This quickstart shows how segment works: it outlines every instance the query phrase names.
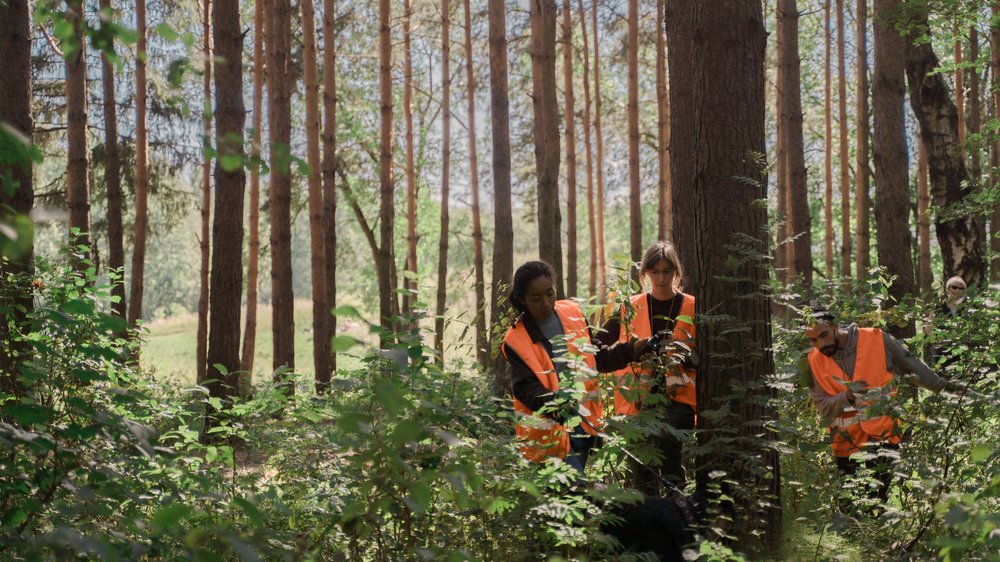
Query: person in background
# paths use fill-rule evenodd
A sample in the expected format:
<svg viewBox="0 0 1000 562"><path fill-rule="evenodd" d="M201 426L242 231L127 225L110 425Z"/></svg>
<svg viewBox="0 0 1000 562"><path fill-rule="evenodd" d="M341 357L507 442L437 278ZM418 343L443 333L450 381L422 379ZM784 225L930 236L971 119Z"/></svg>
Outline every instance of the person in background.
<svg viewBox="0 0 1000 562"><path fill-rule="evenodd" d="M958 358L952 352L953 340L950 336L955 327L953 321L965 315L967 311L964 306L967 288L967 284L961 276L953 276L945 282L945 298L935 310L924 326L924 334L932 339L931 343L924 349L924 357L943 372L945 377L949 377L949 373L958 362ZM935 336L935 329L940 333Z"/></svg>
<svg viewBox="0 0 1000 562"><path fill-rule="evenodd" d="M554 285L555 275L550 265L540 261L529 261L518 268L514 276L509 300L519 316L504 338L502 351L512 370L512 388L517 419L516 431L523 455L530 461L542 462L550 458L560 458L582 474L591 450L596 444L603 414L596 372L611 372L626 365L644 351L647 341L634 339L611 346L599 346L596 352L587 351L585 343L594 343L584 314L579 304L572 300L557 300ZM581 398L568 389L571 382L584 383L585 393ZM573 428L567 427L568 420L580 416L581 422ZM589 369L577 370L574 365L581 358Z"/></svg>

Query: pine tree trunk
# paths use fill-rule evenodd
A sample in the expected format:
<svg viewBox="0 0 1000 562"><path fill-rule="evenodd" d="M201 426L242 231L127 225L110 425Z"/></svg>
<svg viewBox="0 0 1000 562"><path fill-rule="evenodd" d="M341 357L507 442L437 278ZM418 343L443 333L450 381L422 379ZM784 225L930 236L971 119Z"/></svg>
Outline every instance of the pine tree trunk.
<svg viewBox="0 0 1000 562"><path fill-rule="evenodd" d="M597 228L595 214L594 167L591 132L590 62L588 33L586 24L587 14L582 0L578 0L578 4L580 15L581 34L583 39L583 84L585 101L583 115L584 140L585 144L587 173L587 201L589 248L588 296L592 298L597 296L598 270L598 251Z"/></svg>
<svg viewBox="0 0 1000 562"><path fill-rule="evenodd" d="M930 239L930 219L929 215L930 199L928 180L928 164L926 150L923 141L918 139L918 176L917 180L918 188L918 208L917 225L918 247L918 291L922 294L927 294L931 289L933 280L931 264Z"/></svg>
<svg viewBox="0 0 1000 562"><path fill-rule="evenodd" d="M851 210L849 146L847 106L846 51L844 22L846 15L844 5L844 0L836 0L837 10L838 80L839 155L841 218L840 274L843 280L851 278L852 255L851 226Z"/></svg>
<svg viewBox="0 0 1000 562"><path fill-rule="evenodd" d="M446 300L447 296L448 242L450 215L449 211L450 185L451 120L450 93L451 86L450 63L450 36L451 8L449 0L442 0L442 143L441 207L438 252L437 288L435 318L435 348L437 361L440 366L444 366L444 341Z"/></svg>
<svg viewBox="0 0 1000 562"><path fill-rule="evenodd" d="M256 0L255 5L254 26L253 81L253 105L250 178L248 221L247 275L246 320L241 353L240 369L242 373L238 391L241 396L250 396L252 385L256 339L260 242L259 235L260 201L260 168L263 114L264 47L266 20L265 14L268 14L267 0Z"/></svg>
<svg viewBox="0 0 1000 562"><path fill-rule="evenodd" d="M277 383L283 384L283 392L294 393L293 385L287 384L279 369L284 368L294 371L294 298L292 284L291 241L291 145L290 53L291 5L290 0L269 0L270 14L268 26L270 34L266 43L268 55L268 125L270 145L270 188L269 192L272 298L273 365Z"/></svg>
<svg viewBox="0 0 1000 562"><path fill-rule="evenodd" d="M872 86L874 179L878 203L875 207L876 237L879 264L884 267L889 275L896 277L888 291L894 302L886 303L890 305L901 303L914 293L914 271L909 224L910 208L909 202L905 128L903 108L904 98L904 60L905 44L903 38L895 31L891 17L901 0L875 0L873 16L874 26L874 64ZM904 328L895 327L890 330L896 337L913 335L913 328L912 323Z"/></svg>
<svg viewBox="0 0 1000 562"><path fill-rule="evenodd" d="M210 243L211 171L212 157L205 156L202 165L202 183L200 253L200 289L199 293L196 353L196 378L198 385L206 381L207 363L209 295ZM203 0L203 53L204 59L203 92L206 108L212 108L212 58L211 35L211 0ZM211 109L206 109L203 114L203 135L205 146L211 146L212 121Z"/></svg>
<svg viewBox="0 0 1000 562"><path fill-rule="evenodd" d="M657 141L658 181L658 240L672 240L672 214L669 154L670 134L669 124L670 116L666 61L666 42L664 14L665 10L665 0L657 0L656 47L656 63L658 131Z"/></svg>
<svg viewBox="0 0 1000 562"><path fill-rule="evenodd" d="M1000 2L993 1L990 6L991 20L992 24L990 30L990 46L991 52L990 59L992 82L992 97L994 112L994 118L1000 118ZM990 268L990 281L994 283L1000 283L1000 202L996 202L994 206L990 224L990 252L993 258ZM993 161L992 165L994 186L1000 179L997 171L1000 165L1000 137L994 141L992 148Z"/></svg>
<svg viewBox="0 0 1000 562"><path fill-rule="evenodd" d="M630 245L630 259L634 263L641 261L643 251L642 240L642 222L640 184L638 96L638 0L628 0L627 76L628 99L626 108L628 128L628 142ZM632 272L632 278L638 280L638 269Z"/></svg>
<svg viewBox="0 0 1000 562"><path fill-rule="evenodd" d="M134 235L129 306L129 325L134 328L143 312L144 271L148 225L148 166L147 162L148 150L147 129L146 32L146 0L137 0L136 5L137 38L135 111L136 115L135 132L136 136L135 147L135 231Z"/></svg>
<svg viewBox="0 0 1000 562"><path fill-rule="evenodd" d="M412 105L413 79L411 41L411 25L413 8L412 0L404 0L403 36L404 56L404 77L403 110L405 126L406 177L407 195L407 249L406 270L417 275L417 217L416 213L417 195L414 150L414 131ZM407 276L403 282L407 290L403 296L403 312L408 318L412 313L412 303L416 301L418 288L417 277Z"/></svg>
<svg viewBox="0 0 1000 562"><path fill-rule="evenodd" d="M88 114L87 105L86 42L84 31L84 0L66 0L66 19L71 24L77 47L71 52L66 52L65 69L65 86L67 121L67 161L66 174L68 217L71 244L90 247L90 212L88 174L89 167L87 141ZM89 266L84 262L90 259L91 251L88 247L79 259L74 259L74 267L81 272ZM78 235L73 234L74 228L78 231Z"/></svg>
<svg viewBox="0 0 1000 562"><path fill-rule="evenodd" d="M118 299L111 304L113 314L123 320L127 320L127 309L124 280L124 256L122 215L121 158L119 149L118 134L117 104L114 79L114 66L106 54L102 54L103 108L105 132L105 178L107 193L107 222L109 251L108 258L108 270L117 272L118 277L111 284L111 294ZM113 10L110 0L100 0L100 10L109 12ZM107 47L114 53L114 45Z"/></svg>
<svg viewBox="0 0 1000 562"><path fill-rule="evenodd" d="M856 222L855 226L856 244L856 270L858 280L863 280L868 276L871 265L870 248L869 212L871 203L869 193L869 111L868 98L869 92L867 48L867 0L856 0L856 29L855 33L856 43L856 147L855 170L855 202Z"/></svg>
<svg viewBox="0 0 1000 562"><path fill-rule="evenodd" d="M306 147L309 172L307 180L311 257L311 275L313 306L313 360L317 394L325 393L330 383L331 374L329 361L330 355L329 307L327 303L327 275L324 223L324 195L322 189L320 145L320 100L314 0L300 0L303 41L303 55L306 116Z"/></svg>
<svg viewBox="0 0 1000 562"><path fill-rule="evenodd" d="M963 202L972 192L963 189L962 184L970 179L962 157L961 142L958 135L959 120L956 107L950 96L944 77L934 71L940 64L930 44L915 41L928 27L926 11L918 9L909 12L910 35L905 40L906 73L910 90L910 103L920 125L920 133L927 150L931 194L935 207L943 209ZM978 285L986 281L984 250L985 230L979 216L970 213L944 221L938 214L935 221L936 233L943 259L943 280L958 274L970 285Z"/></svg>
<svg viewBox="0 0 1000 562"><path fill-rule="evenodd" d="M504 314L499 305L505 297L504 292L509 288L513 275L513 238L511 192L511 161L510 148L508 71L505 4L503 0L488 0L490 75L492 142L492 160L494 195L494 244L492 270L491 322L497 330L491 338L492 347L503 337L505 328L498 323ZM492 369L494 376L494 392L498 395L509 395L511 383L506 364L497 353Z"/></svg>
<svg viewBox="0 0 1000 562"><path fill-rule="evenodd" d="M954 73L954 88L955 102L957 114L957 133L960 153L964 159L966 140L965 81L965 69L960 66L964 63L964 57L962 41L959 35L959 28L953 25L952 32L955 37L953 50L954 62L957 68Z"/></svg>
<svg viewBox="0 0 1000 562"><path fill-rule="evenodd" d="M596 154L597 192L596 197L598 264L600 284L600 299L602 302L607 291L607 272L604 229L604 221L605 199L604 194L603 139L601 123L602 104L600 70L600 58L597 9L598 11L598 2L593 2L592 17L594 48L593 70L594 74L594 128L596 143Z"/></svg>
<svg viewBox="0 0 1000 562"><path fill-rule="evenodd" d="M979 67L968 68L969 75L968 80L967 127L968 133L976 137L980 134L982 116ZM979 145L981 141L976 141L974 146L968 148L969 171L974 190L978 192L981 188L981 176L982 170ZM979 40L977 28L973 25L969 30L969 60L975 62L979 60Z"/></svg>
<svg viewBox="0 0 1000 562"><path fill-rule="evenodd" d="M245 123L242 62L243 48L243 31L240 21L239 0L215 0L212 23L216 58L221 62L216 67L215 77L216 111L216 144L219 155L215 162L215 184L216 188L210 297L208 361L208 378L219 381L208 385L213 396L229 397L238 392L240 360L240 321L243 274L242 263L243 235L243 212L246 175L242 162L244 157L243 134ZM228 157L239 158L240 165L227 170L222 163Z"/></svg>
<svg viewBox="0 0 1000 562"><path fill-rule="evenodd" d="M563 61L565 102L566 108L564 114L565 120L567 196L567 259L566 272L567 296L578 297L578 277L577 273L578 257L577 226L577 165L575 115L575 103L573 85L572 7L570 1L566 0L563 5Z"/></svg>
<svg viewBox="0 0 1000 562"><path fill-rule="evenodd" d="M558 185L559 165L558 107L556 97L555 54L556 0L530 0L532 80L532 100L534 120L535 158L537 182L537 215L539 239L539 258L553 266L556 276L555 285L558 298L565 298L563 280L560 201Z"/></svg>
<svg viewBox="0 0 1000 562"><path fill-rule="evenodd" d="M780 0L782 8L782 49L781 62L783 69L782 90L781 94L783 111L786 116L783 138L786 158L787 188L787 211L789 215L790 234L794 236L792 257L789 267L790 279L798 277L807 285L812 285L813 279L811 224L809 209L808 180L804 157L803 116L801 103L800 82L801 73L798 42L799 16L795 0Z"/></svg>
<svg viewBox="0 0 1000 562"><path fill-rule="evenodd" d="M394 191L392 172L392 124L393 115L391 69L392 62L390 21L391 17L391 4L389 0L379 0L379 74L380 96L380 156L379 160L380 202L380 233L379 256L377 267L379 271L379 303L380 325L385 331L380 337L380 346L384 348L395 339L389 335L394 329L392 320L394 295L392 291L393 259Z"/></svg>
<svg viewBox="0 0 1000 562"><path fill-rule="evenodd" d="M765 33L760 3L694 0L680 0L667 2L672 136L671 175L674 188L675 238L685 270L685 290L694 292L699 312L711 311L712 320L698 316L699 372L713 374L698 380L698 411L723 409L732 416L699 416L699 442L708 452L697 458L697 486L705 491L719 469L735 484L724 491L734 499L735 521L731 530L745 546L754 534L763 532L763 543L770 548L780 544L780 476L777 453L763 445L753 426L774 415L745 385L737 392L739 398L723 399L734 394L734 385L760 384L774 368L770 347L770 309L767 297L758 290L768 277L766 260L749 260L733 271L727 247L741 237L757 240L767 219L766 210L755 203L765 196L766 182L759 164L745 157L748 151L763 153L765 144L764 77ZM767 241L748 243L759 256L767 255ZM737 461L750 455L760 464L752 468ZM722 438L738 440L739 444L722 446ZM756 507L765 496L769 507ZM754 179L753 187L740 177ZM735 273L742 281L730 280Z"/></svg>
<svg viewBox="0 0 1000 562"><path fill-rule="evenodd" d="M784 222L784 227L777 231L774 259L776 278L783 283L789 283L794 277L794 246L791 241L794 232L791 224L790 195L788 188L786 136L788 114L784 111L783 94L786 88L785 67L784 60L786 47L783 38L785 22L782 3L778 0L775 4L775 50L776 54L775 73L775 112L776 128L774 169L775 175L776 206L779 220Z"/></svg>
<svg viewBox="0 0 1000 562"><path fill-rule="evenodd" d="M467 121L471 201L475 277L476 309L475 323L476 327L476 358L478 363L485 368L489 359L489 352L487 338L483 243L483 237L480 213L480 202L476 132L475 90L472 33L471 12L470 0L463 0L464 16L466 81L467 93Z"/></svg>
<svg viewBox="0 0 1000 562"><path fill-rule="evenodd" d="M0 6L0 73L4 78L0 83L0 121L10 128L27 144L32 143L33 125L31 108L32 90L31 57L31 9L27 0L10 0ZM33 244L28 244L23 255L0 258L0 306L10 307L0 323L0 341L4 342L0 355L0 391L12 394L20 394L25 390L17 378L19 374L18 365L30 351L24 342L10 338L10 328L23 326L33 309L33 296L22 287L7 284L8 275L31 275L33 271ZM16 187L10 195L6 189L0 189L0 222L9 224L17 219L17 215L28 215L33 206L32 162L5 162L0 163L0 176L9 178ZM0 133L7 136L8 130Z"/></svg>
<svg viewBox="0 0 1000 562"><path fill-rule="evenodd" d="M336 0L324 0L323 34L324 38L323 65L323 95L324 113L322 170L323 174L324 212L324 246L326 253L327 306L334 311L337 307L337 285L336 281L337 247L336 217L337 209L336 174L338 166L336 153L337 139L336 103L337 99L336 76L336 43L335 28ZM335 311L328 318L329 329L328 334L331 338L336 336L337 318ZM337 370L337 355L335 350L331 348L330 361L331 373Z"/></svg>
<svg viewBox="0 0 1000 562"><path fill-rule="evenodd" d="M831 6L828 0L824 5L824 80L825 159L824 208L824 248L825 274L828 280L834 278L834 243L833 210L833 151L832 100L831 53L832 55Z"/></svg>

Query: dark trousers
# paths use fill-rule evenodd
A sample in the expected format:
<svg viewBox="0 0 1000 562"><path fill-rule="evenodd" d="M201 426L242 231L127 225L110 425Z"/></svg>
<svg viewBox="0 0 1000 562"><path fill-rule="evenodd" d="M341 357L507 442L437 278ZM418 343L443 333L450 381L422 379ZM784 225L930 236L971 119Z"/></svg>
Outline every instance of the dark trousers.
<svg viewBox="0 0 1000 562"><path fill-rule="evenodd" d="M685 481L685 474L682 462L683 442L666 429L657 435L651 437L647 444L652 446L660 458L649 462L643 466L630 457L629 463L631 486L648 496L660 496L663 485L661 479L666 480L678 487L682 487ZM694 430L695 413L691 406L671 400L666 408L664 421L676 430ZM667 496L671 490L662 490Z"/></svg>
<svg viewBox="0 0 1000 562"><path fill-rule="evenodd" d="M850 457L836 457L836 463L839 474L843 477L841 501L848 502L859 497L867 498L869 500L878 500L880 504L887 501L893 475L892 468L898 455L899 445L888 443L881 443L872 449L874 457L865 460L861 460ZM862 467L867 469L876 482L858 482L855 478ZM845 488L844 484L852 483L857 486L864 486L863 493L857 493ZM845 506L842 502L842 511Z"/></svg>
<svg viewBox="0 0 1000 562"><path fill-rule="evenodd" d="M570 452L564 461L583 475L585 468L590 452L596 445L597 441L596 437L586 432L581 426L576 426L570 434Z"/></svg>

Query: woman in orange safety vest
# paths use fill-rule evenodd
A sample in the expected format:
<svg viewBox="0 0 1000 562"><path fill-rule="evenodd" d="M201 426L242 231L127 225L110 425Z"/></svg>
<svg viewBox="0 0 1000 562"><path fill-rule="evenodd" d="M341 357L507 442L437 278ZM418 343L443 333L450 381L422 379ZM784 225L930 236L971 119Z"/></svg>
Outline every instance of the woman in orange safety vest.
<svg viewBox="0 0 1000 562"><path fill-rule="evenodd" d="M560 458L582 473L590 451L595 446L603 412L596 376L597 372L609 372L622 367L638 356L645 346L646 340L633 340L594 350L589 326L580 305L571 300L557 300L552 267L543 262L531 260L517 269L512 284L509 303L521 314L505 335L502 351L512 369L512 386L515 411L518 417L516 430L523 454L530 461L540 462L552 457ZM577 425L569 422L578 416L580 421Z"/></svg>

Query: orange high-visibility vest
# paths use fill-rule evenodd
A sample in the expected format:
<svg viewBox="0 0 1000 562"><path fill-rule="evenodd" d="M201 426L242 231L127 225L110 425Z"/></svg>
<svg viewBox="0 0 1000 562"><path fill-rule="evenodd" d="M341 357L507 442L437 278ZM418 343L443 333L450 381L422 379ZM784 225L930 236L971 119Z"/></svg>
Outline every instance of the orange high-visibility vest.
<svg viewBox="0 0 1000 562"><path fill-rule="evenodd" d="M859 328L856 359L853 379L849 378L831 357L825 355L817 349L813 349L808 356L810 366L815 382L828 394L832 396L848 389L841 381L866 382L868 391L891 386L893 375L886 367L886 356L883 331L872 328ZM857 398L856 407L839 415L829 427L832 437L832 448L836 457L847 457L860 450L862 446L870 440L886 441L896 444L900 443L899 420L886 415L868 417L865 413L870 403Z"/></svg>
<svg viewBox="0 0 1000 562"><path fill-rule="evenodd" d="M568 430L565 426L535 413L514 397L514 408L519 420L516 426L516 433L521 445L522 452L529 461L540 462L549 457L565 458L570 450ZM544 387L553 393L561 387L553 362L541 342L533 343L522 321L518 321L505 335L504 344L512 349L536 375ZM567 341L567 352L572 356L581 357L590 369L595 369L597 363L592 353L582 351L576 344L581 339L590 344L590 333L583 311L577 303L571 300L560 300L555 303L555 313L561 322ZM581 402L587 423L580 424L586 432L596 436L603 414L597 378L588 374L585 380L586 397Z"/></svg>
<svg viewBox="0 0 1000 562"><path fill-rule="evenodd" d="M639 412L638 400L649 387L640 383L641 379L652 375L638 363L634 363L616 372L615 412L620 415L633 415ZM631 303L635 313L630 325L626 320L625 309L621 310L621 325L619 341L628 341L629 337L646 338L653 336L649 314L647 294L641 293L631 297ZM694 410L696 405L695 370L678 365L665 374L667 387L674 389L671 395L672 400L689 405ZM673 341L682 342L693 349L695 341L695 327L692 322L695 314L695 297L682 293L683 299L679 314L679 318L675 321L672 337ZM626 329L631 325L631 331Z"/></svg>

